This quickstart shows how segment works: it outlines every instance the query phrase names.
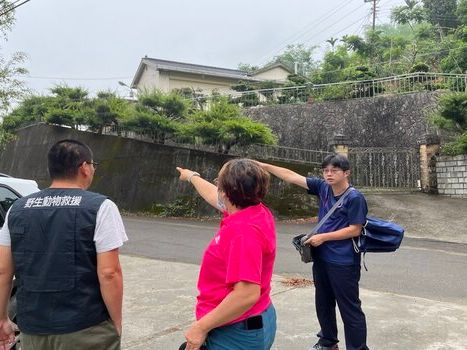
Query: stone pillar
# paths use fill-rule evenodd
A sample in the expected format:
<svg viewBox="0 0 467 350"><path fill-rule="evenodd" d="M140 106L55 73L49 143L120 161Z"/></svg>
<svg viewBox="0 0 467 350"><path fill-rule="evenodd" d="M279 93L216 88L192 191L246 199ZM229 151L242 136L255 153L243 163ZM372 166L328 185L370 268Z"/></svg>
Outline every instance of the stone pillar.
<svg viewBox="0 0 467 350"><path fill-rule="evenodd" d="M433 193L438 193L437 185L436 170L436 157L438 156L440 148L440 140L438 136L432 134L428 134L421 140L419 152L420 152L420 188L422 192Z"/></svg>
<svg viewBox="0 0 467 350"><path fill-rule="evenodd" d="M348 158L349 150L349 145L350 143L347 137L346 137L342 134L335 134L329 144L333 152L344 155Z"/></svg>

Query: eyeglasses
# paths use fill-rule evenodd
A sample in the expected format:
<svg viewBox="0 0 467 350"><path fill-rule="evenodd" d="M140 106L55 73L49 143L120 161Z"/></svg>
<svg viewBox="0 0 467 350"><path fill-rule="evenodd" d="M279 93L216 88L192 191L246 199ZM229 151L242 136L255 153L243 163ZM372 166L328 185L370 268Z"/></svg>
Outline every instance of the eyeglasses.
<svg viewBox="0 0 467 350"><path fill-rule="evenodd" d="M92 161L85 161L85 163L90 164L92 164L94 168L98 168L96 167L100 164L98 162Z"/></svg>
<svg viewBox="0 0 467 350"><path fill-rule="evenodd" d="M339 172L340 171L344 171L341 169L322 169L322 172L325 174L330 173L334 175L335 174Z"/></svg>

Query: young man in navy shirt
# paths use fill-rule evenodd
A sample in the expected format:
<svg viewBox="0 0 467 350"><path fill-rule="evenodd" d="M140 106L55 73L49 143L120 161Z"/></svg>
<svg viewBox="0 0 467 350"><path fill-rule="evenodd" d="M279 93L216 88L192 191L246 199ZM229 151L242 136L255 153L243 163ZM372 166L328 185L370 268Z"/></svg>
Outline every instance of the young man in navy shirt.
<svg viewBox="0 0 467 350"><path fill-rule="evenodd" d="M346 350L368 350L366 343L367 330L365 316L361 308L361 302L359 298L360 254L355 253L351 238L359 236L367 217L367 204L363 195L353 187L342 203L320 228L318 234L312 236L305 242L314 246L313 276L315 288L315 304L317 316L321 329L317 335L319 340L311 349L318 350L338 350L337 326L335 306L337 302L344 325ZM350 166L347 158L339 154L331 154L324 159L322 166L323 178L313 177L305 177L288 169L264 163L259 163L261 167L284 181L307 189L308 193L318 197L320 221L349 187Z"/></svg>

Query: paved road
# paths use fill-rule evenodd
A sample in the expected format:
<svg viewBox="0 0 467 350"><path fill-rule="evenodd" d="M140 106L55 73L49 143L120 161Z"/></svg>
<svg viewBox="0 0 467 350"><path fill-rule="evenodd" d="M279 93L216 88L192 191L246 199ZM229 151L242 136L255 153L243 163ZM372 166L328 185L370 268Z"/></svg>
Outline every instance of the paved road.
<svg viewBox="0 0 467 350"><path fill-rule="evenodd" d="M384 254L367 254L366 261L369 271L362 271L362 277L361 286L366 289L381 292L387 292L401 295L412 296L467 305L467 244L437 241L426 239L414 239L406 237L401 248L397 252ZM122 249L123 253L138 255L163 260L199 264L203 249L217 229L217 223L169 219L153 219L129 217L125 217L124 220L130 240ZM294 233L306 232L310 226L293 224L278 224L278 246L275 273L282 275L298 275L309 276L310 265L301 263L297 254L290 242Z"/></svg>

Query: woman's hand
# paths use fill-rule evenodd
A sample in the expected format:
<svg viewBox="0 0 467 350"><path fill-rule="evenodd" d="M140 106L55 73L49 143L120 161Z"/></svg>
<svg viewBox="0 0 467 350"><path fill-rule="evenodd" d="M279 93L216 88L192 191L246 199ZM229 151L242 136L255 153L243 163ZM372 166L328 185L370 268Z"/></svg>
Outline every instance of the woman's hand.
<svg viewBox="0 0 467 350"><path fill-rule="evenodd" d="M187 341L186 350L197 350L201 348L205 341L207 336L207 332L200 327L199 323L196 320L185 333L185 337Z"/></svg>
<svg viewBox="0 0 467 350"><path fill-rule="evenodd" d="M179 179L182 181L189 181L195 172L189 169L185 169L180 167L176 167L176 170L178 170L180 174Z"/></svg>

